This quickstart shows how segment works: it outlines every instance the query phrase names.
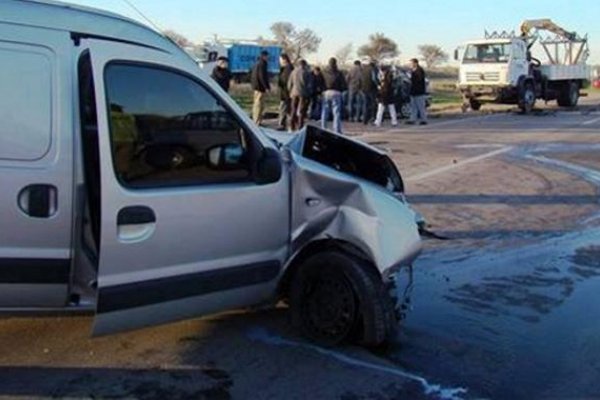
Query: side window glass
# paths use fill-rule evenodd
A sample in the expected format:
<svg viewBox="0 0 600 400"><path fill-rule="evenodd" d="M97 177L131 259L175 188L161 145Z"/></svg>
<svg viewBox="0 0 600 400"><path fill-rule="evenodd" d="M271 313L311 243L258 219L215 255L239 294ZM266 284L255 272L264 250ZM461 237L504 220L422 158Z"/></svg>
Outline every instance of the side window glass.
<svg viewBox="0 0 600 400"><path fill-rule="evenodd" d="M208 90L191 78L168 70L146 66L114 63L107 66L105 76L110 125L113 162L116 176L124 186L136 188L165 187L247 181L251 178L245 131L235 117Z"/></svg>

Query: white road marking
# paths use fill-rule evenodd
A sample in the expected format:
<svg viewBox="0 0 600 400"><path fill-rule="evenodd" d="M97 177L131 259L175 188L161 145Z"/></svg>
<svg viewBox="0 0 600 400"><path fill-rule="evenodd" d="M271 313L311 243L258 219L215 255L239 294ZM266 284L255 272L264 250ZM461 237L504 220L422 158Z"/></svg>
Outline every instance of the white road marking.
<svg viewBox="0 0 600 400"><path fill-rule="evenodd" d="M582 125L588 126L589 125L596 124L594 123L600 122L600 117L598 118L597 118L583 122Z"/></svg>
<svg viewBox="0 0 600 400"><path fill-rule="evenodd" d="M365 368L398 376L415 381L421 384L426 395L432 395L445 400L461 400L468 390L464 388L445 388L440 385L429 383L425 378L400 369L368 362L331 350L308 343L299 342L291 340L278 336L270 334L266 329L257 327L252 329L248 333L248 337L253 340L268 344L279 346L291 346L304 348L315 351L323 355L329 356L341 362L357 367Z"/></svg>
<svg viewBox="0 0 600 400"><path fill-rule="evenodd" d="M481 161L507 152L514 148L510 146L507 146L475 157L474 157L459 161L453 164L441 167L427 172L412 176L407 178L406 181L412 181L412 182L421 180L440 174L456 169L465 165Z"/></svg>

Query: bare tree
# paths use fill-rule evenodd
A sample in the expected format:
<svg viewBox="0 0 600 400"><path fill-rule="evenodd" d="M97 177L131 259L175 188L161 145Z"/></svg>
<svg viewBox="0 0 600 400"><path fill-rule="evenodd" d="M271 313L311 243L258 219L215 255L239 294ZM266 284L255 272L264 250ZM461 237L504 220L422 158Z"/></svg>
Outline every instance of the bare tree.
<svg viewBox="0 0 600 400"><path fill-rule="evenodd" d="M397 57L400 53L396 42L386 36L382 33L376 33L369 36L369 42L358 49L358 55L361 56L369 57L374 60L380 60L386 57Z"/></svg>
<svg viewBox="0 0 600 400"><path fill-rule="evenodd" d="M354 51L354 48L353 43L348 43L336 51L335 56L337 60L340 64L344 64L348 62L351 56Z"/></svg>
<svg viewBox="0 0 600 400"><path fill-rule="evenodd" d="M444 52L442 48L436 45L425 44L418 46L419 53L425 62L428 68L433 68L444 62L448 61L448 53Z"/></svg>
<svg viewBox="0 0 600 400"><path fill-rule="evenodd" d="M318 50L322 39L312 30L307 28L299 31L291 22L276 22L270 28L274 36L276 42L282 47L284 52L288 54L293 61L294 61Z"/></svg>
<svg viewBox="0 0 600 400"><path fill-rule="evenodd" d="M163 31L163 34L172 40L176 43L181 47L189 47L194 45L192 41L191 41L183 35L173 30L170 29L168 30Z"/></svg>

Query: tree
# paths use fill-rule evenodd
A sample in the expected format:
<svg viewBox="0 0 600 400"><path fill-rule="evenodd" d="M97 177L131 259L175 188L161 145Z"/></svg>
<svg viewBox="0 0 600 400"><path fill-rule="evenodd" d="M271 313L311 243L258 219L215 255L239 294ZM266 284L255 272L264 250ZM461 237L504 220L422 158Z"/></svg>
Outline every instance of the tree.
<svg viewBox="0 0 600 400"><path fill-rule="evenodd" d="M354 47L352 43L348 43L339 49L338 50L335 54L335 56L339 64L344 64L348 62L353 52L354 48Z"/></svg>
<svg viewBox="0 0 600 400"><path fill-rule="evenodd" d="M444 52L442 48L436 45L430 45L427 44L418 46L419 53L425 62L428 68L433 68L444 62L448 61L448 53Z"/></svg>
<svg viewBox="0 0 600 400"><path fill-rule="evenodd" d="M380 60L387 57L396 57L400 54L396 42L381 33L376 33L369 36L369 42L358 49L358 55L364 57L368 57L376 61Z"/></svg>
<svg viewBox="0 0 600 400"><path fill-rule="evenodd" d="M303 57L308 54L313 53L317 51L321 42L321 38L313 31L307 28L299 31L291 22L276 22L270 28L274 36L276 42L282 47L284 52L288 54L293 61Z"/></svg>
<svg viewBox="0 0 600 400"><path fill-rule="evenodd" d="M173 30L164 30L163 34L172 40L176 43L181 47L189 47L194 45L193 42L188 39L183 35Z"/></svg>

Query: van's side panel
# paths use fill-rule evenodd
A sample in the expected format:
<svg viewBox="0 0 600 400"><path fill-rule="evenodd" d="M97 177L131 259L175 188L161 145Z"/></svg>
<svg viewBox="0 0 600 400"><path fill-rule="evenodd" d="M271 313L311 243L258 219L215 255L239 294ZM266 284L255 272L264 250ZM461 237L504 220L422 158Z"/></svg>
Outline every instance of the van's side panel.
<svg viewBox="0 0 600 400"><path fill-rule="evenodd" d="M72 254L71 247L73 188L73 156L72 133L73 110L72 101L71 41L68 32L34 28L10 24L0 23L0 258L0 308L60 307L67 303Z"/></svg>

